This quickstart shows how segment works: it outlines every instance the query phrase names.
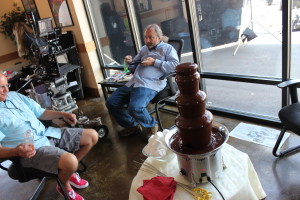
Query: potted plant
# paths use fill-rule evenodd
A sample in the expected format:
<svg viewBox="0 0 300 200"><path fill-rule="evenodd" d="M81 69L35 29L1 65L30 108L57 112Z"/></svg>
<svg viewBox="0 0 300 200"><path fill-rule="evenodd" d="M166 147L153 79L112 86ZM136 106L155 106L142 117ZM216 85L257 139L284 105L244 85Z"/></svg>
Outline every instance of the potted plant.
<svg viewBox="0 0 300 200"><path fill-rule="evenodd" d="M20 45L18 46L15 36L13 32L13 30L15 23L20 22L26 23L24 22L26 21L25 18L26 18L25 11L20 8L15 2L13 5L13 9L2 16L0 16L0 33L4 35L6 38L8 37L17 44L17 45L19 56L25 59L32 61L33 59L33 54L31 51L27 51L23 49L25 48L20 48Z"/></svg>
<svg viewBox="0 0 300 200"><path fill-rule="evenodd" d="M4 14L3 16L0 16L0 33L1 33L5 35L5 37L9 37L10 39L14 41L13 27L15 22L25 22L25 13L15 2L13 5L13 10Z"/></svg>

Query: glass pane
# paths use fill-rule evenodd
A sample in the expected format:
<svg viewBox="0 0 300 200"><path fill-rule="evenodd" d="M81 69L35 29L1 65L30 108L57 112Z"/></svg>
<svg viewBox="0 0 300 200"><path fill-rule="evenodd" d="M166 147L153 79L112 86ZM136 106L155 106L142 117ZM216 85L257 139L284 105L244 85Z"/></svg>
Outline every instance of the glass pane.
<svg viewBox="0 0 300 200"><path fill-rule="evenodd" d="M281 77L281 35L282 23L279 1L274 1L270 4L265 0L226 0L222 1L218 0L195 0L200 32L199 32L202 51L202 58L203 66L201 66L203 71L263 76L276 77Z"/></svg>
<svg viewBox="0 0 300 200"><path fill-rule="evenodd" d="M296 79L300 79L300 34L300 0L295 0L293 1L292 18L291 24L292 26L292 31L291 38L292 36L291 51L291 78Z"/></svg>
<svg viewBox="0 0 300 200"><path fill-rule="evenodd" d="M170 40L171 39L184 39L184 44L183 53L181 57L181 62L193 62L191 54L191 46L190 35L187 20L185 8L182 1L177 1L171 0L167 1L157 0L134 0L135 9L141 35L142 40L143 38L143 31L145 27L149 24L158 24L162 28L164 35L168 36ZM141 42L144 44L144 41Z"/></svg>
<svg viewBox="0 0 300 200"><path fill-rule="evenodd" d="M128 18L125 10L124 1L122 0L109 0L111 1L103 0L90 0L89 2L91 5L92 12L90 13L94 21L96 28L96 36L100 44L98 44L101 48L103 55L104 62L108 65L122 65L124 60L124 56L131 54L135 54L132 38L128 23Z"/></svg>
<svg viewBox="0 0 300 200"><path fill-rule="evenodd" d="M249 83L245 83L228 81L223 81L217 80L205 79L206 84L207 102L208 106L215 106L235 110L240 112L244 112L253 114L264 115L269 117L273 117L277 118L279 109L281 108L281 89L275 86L265 85L261 85Z"/></svg>

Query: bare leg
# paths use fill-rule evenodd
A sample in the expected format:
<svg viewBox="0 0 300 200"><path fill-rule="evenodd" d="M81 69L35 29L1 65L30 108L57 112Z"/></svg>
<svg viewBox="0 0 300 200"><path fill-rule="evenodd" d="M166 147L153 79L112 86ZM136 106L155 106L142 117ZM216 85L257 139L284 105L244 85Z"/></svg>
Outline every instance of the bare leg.
<svg viewBox="0 0 300 200"><path fill-rule="evenodd" d="M97 142L98 140L98 133L93 129L84 129L80 141L80 149L74 154L66 152L67 153L62 154L59 161L59 167L58 165L59 171L58 176L67 191L68 190L72 187L71 186L68 180L69 180L78 167L78 163L90 150Z"/></svg>
<svg viewBox="0 0 300 200"><path fill-rule="evenodd" d="M59 170L58 176L59 178L66 190L68 190L72 187L71 186L68 181L71 177L73 173L77 170L78 166L78 161L75 155L71 153L66 152L65 154L64 152L60 158L58 166Z"/></svg>
<svg viewBox="0 0 300 200"><path fill-rule="evenodd" d="M80 149L74 153L78 160L79 161L86 155L97 142L99 137L98 138L98 133L93 129L84 129L82 135L82 136L80 140Z"/></svg>

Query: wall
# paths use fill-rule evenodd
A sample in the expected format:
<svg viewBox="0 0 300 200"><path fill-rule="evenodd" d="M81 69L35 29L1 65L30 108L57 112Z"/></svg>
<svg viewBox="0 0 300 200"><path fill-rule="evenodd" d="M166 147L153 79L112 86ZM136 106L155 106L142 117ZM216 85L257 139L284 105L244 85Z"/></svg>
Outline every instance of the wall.
<svg viewBox="0 0 300 200"><path fill-rule="evenodd" d="M1 43L0 52L0 71L3 70L15 70L19 69L22 65L15 65L15 63L24 62L24 66L25 65L29 63L23 59L18 57L17 50L17 48L15 44L10 38L6 38L3 34L0 34L0 45ZM18 5L22 5L21 4L20 0L14 0L16 1L8 0L1 0L0 15L1 16L10 11L13 9L13 2L18 3Z"/></svg>
<svg viewBox="0 0 300 200"><path fill-rule="evenodd" d="M74 15L73 16L74 23L76 23L80 26L74 31L77 37L79 44L83 47L79 48L80 50L80 56L83 66L84 66L83 71L83 75L84 85L92 86L93 89L97 88L97 90L99 86L97 83L103 80L103 76L101 70L100 64L98 58L95 45L90 28L87 16L85 10L84 6L83 1L73 0L73 7L70 3L70 9L73 10ZM91 90L92 93L95 90Z"/></svg>
<svg viewBox="0 0 300 200"><path fill-rule="evenodd" d="M103 80L102 73L100 69L100 64L98 59L96 50L85 11L84 6L82 1L74 0L67 0L68 3L74 26L66 27L62 27L62 32L68 31L72 31L74 33L82 67L82 82L84 89L85 94L88 94L95 97L100 96L99 87L97 83ZM0 60L1 62L1 58L8 58L9 61L0 63L0 71L10 66L10 67L15 63L20 61L26 63L23 59L16 57L11 56L16 54L17 49L15 44L10 39L6 38L2 35L0 35L0 42L1 46L0 51ZM45 18L49 17L53 18L48 1L49 0L35 0L37 9L41 18ZM22 7L21 0L1 0L1 4L0 13L1 16L8 11L12 10L13 6L13 1L17 3ZM54 20L53 23L55 25Z"/></svg>

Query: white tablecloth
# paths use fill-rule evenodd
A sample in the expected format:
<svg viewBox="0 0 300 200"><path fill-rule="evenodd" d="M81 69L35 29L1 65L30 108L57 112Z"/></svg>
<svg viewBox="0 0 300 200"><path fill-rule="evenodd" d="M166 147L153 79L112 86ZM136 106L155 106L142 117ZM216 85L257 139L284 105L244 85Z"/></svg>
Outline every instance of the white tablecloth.
<svg viewBox="0 0 300 200"><path fill-rule="evenodd" d="M220 191L226 200L258 200L267 197L262 187L256 172L248 155L242 152L227 144L226 144L221 148L224 162L227 167L224 171L223 176L213 181L213 182ZM151 158L147 158L145 162L149 163L156 167L159 171L163 173L169 177L174 177L177 182L180 182L185 184L189 184L185 178L179 174L179 169L176 155L172 160L168 161L159 161L155 159ZM150 179L156 175L146 172L139 170L132 182L129 196L129 200L144 200L141 194L137 192L137 188L143 185L143 179ZM177 185L176 190L174 197L174 200L193 200L193 196L192 196L183 189ZM218 200L222 199L221 197L214 187L209 183L205 183L197 186L205 189L212 193L213 200Z"/></svg>

